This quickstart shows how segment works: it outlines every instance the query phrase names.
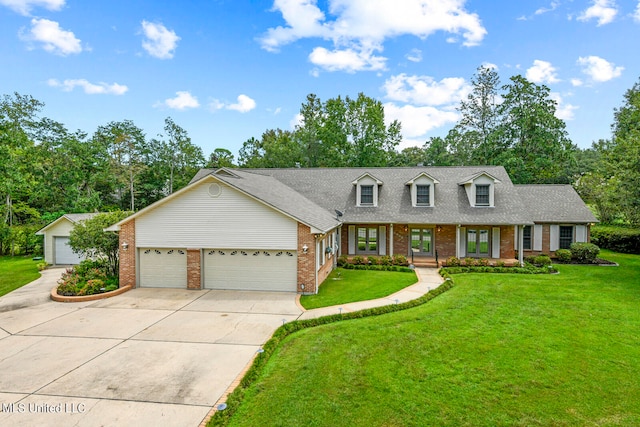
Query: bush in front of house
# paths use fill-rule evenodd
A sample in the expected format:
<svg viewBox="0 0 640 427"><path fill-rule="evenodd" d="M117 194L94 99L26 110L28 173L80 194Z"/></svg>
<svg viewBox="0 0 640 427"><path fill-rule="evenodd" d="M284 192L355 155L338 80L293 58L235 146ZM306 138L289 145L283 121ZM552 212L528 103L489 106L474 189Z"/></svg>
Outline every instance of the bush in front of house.
<svg viewBox="0 0 640 427"><path fill-rule="evenodd" d="M91 295L116 290L118 287L118 277L107 275L108 265L104 260L84 260L78 265L72 268L68 268L62 275L58 282L57 294L65 296L78 296Z"/></svg>
<svg viewBox="0 0 640 427"><path fill-rule="evenodd" d="M552 264L551 258L549 256L545 255L537 255L533 260L533 264L539 267L546 266L548 266Z"/></svg>
<svg viewBox="0 0 640 427"><path fill-rule="evenodd" d="M394 265L403 266L407 266L410 264L409 263L406 256L398 254L394 255L393 256L393 263Z"/></svg>
<svg viewBox="0 0 640 427"><path fill-rule="evenodd" d="M567 263L571 262L572 255L570 250L566 249L559 249L555 251L555 256L559 262L563 263Z"/></svg>
<svg viewBox="0 0 640 427"><path fill-rule="evenodd" d="M461 262L459 258L452 256L446 259L446 266L451 267L456 267L461 265Z"/></svg>
<svg viewBox="0 0 640 427"><path fill-rule="evenodd" d="M590 243L572 243L570 247L572 258L581 263L591 263L595 261L600 251L599 247L597 245Z"/></svg>
<svg viewBox="0 0 640 427"><path fill-rule="evenodd" d="M338 257L337 261L337 265L340 267L345 267L348 263L348 256L346 255L342 255Z"/></svg>

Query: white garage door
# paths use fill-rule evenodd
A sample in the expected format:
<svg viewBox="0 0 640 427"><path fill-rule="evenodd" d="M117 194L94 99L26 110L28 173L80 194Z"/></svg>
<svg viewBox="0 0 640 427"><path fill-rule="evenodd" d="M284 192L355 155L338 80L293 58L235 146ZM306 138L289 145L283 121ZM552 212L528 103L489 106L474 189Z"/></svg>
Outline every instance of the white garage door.
<svg viewBox="0 0 640 427"><path fill-rule="evenodd" d="M54 237L55 254L55 258L54 263L59 265L72 264L78 264L83 260L78 254L74 253L69 245L69 237L59 237Z"/></svg>
<svg viewBox="0 0 640 427"><path fill-rule="evenodd" d="M254 290L269 291L282 291L295 292L297 279L297 256L295 251L274 251L230 249L204 250L204 278L205 288L214 289Z"/></svg>
<svg viewBox="0 0 640 427"><path fill-rule="evenodd" d="M186 250L182 249L152 248L139 248L140 274L140 287L147 287L187 288L187 259Z"/></svg>

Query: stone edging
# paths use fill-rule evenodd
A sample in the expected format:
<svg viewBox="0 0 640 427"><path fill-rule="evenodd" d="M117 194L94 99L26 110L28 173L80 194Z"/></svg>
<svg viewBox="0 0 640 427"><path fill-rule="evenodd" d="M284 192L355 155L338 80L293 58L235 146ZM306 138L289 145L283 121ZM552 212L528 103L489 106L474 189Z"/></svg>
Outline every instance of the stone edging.
<svg viewBox="0 0 640 427"><path fill-rule="evenodd" d="M121 288L115 289L117 290L97 294L80 296L65 296L57 294L57 287L54 287L51 291L50 296L53 301L60 302L80 302L93 301L107 298L119 295L133 288L130 284Z"/></svg>

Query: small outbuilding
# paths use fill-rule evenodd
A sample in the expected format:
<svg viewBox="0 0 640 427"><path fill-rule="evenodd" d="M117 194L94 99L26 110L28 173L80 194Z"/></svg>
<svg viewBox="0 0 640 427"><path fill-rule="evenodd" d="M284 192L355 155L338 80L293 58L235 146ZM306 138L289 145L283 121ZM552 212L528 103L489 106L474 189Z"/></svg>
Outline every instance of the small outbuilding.
<svg viewBox="0 0 640 427"><path fill-rule="evenodd" d="M66 214L39 230L36 234L44 236L44 259L48 264L57 265L70 265L79 264L82 260L81 256L75 253L69 245L69 237L72 229L79 223L95 216L98 213L80 213L78 214Z"/></svg>

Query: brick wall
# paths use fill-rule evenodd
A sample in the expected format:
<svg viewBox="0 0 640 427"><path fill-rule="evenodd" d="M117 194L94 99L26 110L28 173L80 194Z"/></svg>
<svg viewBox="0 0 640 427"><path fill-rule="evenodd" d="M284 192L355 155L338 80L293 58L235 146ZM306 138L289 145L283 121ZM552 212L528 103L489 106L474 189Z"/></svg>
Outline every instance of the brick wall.
<svg viewBox="0 0 640 427"><path fill-rule="evenodd" d="M456 253L456 225L444 225L440 227L440 231L438 231L438 226L435 227L435 248L438 252L439 261L444 261L450 257L455 257Z"/></svg>
<svg viewBox="0 0 640 427"><path fill-rule="evenodd" d="M333 261L333 259L330 259L319 269L318 274L318 286L321 285L334 268Z"/></svg>
<svg viewBox="0 0 640 427"><path fill-rule="evenodd" d="M500 226L500 258L515 258L515 226Z"/></svg>
<svg viewBox="0 0 640 427"><path fill-rule="evenodd" d="M119 286L122 287L129 285L135 288L136 286L136 255L135 232L135 219L122 225L119 232ZM127 250L123 249L123 242L128 245Z"/></svg>
<svg viewBox="0 0 640 427"><path fill-rule="evenodd" d="M316 250L315 239L308 226L298 223L298 243L297 250L298 254L297 267L297 288L298 292L315 294L317 291L317 285L315 281L316 276L315 271ZM305 244L308 248L306 255L303 250ZM301 288L300 284L304 284L304 289Z"/></svg>
<svg viewBox="0 0 640 427"><path fill-rule="evenodd" d="M187 289L198 290L202 288L201 283L201 249L187 249Z"/></svg>
<svg viewBox="0 0 640 427"><path fill-rule="evenodd" d="M409 256L409 233L407 224L394 224L393 237L393 254Z"/></svg>

